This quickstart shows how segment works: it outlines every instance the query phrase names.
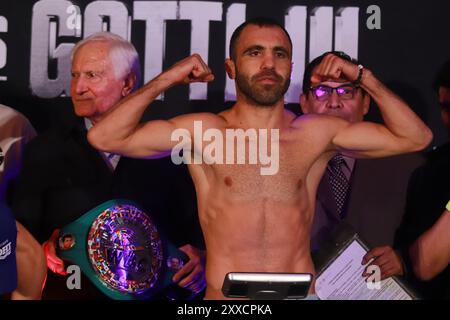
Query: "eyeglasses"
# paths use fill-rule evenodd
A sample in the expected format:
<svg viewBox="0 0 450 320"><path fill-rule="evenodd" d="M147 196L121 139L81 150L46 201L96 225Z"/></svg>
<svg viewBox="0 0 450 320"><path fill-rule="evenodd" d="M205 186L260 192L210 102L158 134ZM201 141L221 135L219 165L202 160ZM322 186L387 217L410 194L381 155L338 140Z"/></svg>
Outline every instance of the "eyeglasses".
<svg viewBox="0 0 450 320"><path fill-rule="evenodd" d="M332 94L334 90L341 99L346 100L353 99L356 92L359 87L351 84L346 84L334 88L324 85L320 85L310 88L310 90L313 94L316 100L320 101L324 101L328 99Z"/></svg>

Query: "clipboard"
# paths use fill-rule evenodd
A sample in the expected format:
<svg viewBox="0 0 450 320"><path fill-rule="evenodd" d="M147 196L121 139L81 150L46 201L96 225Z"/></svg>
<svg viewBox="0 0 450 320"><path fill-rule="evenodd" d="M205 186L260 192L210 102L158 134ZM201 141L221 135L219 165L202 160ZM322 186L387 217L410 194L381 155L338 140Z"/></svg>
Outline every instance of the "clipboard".
<svg viewBox="0 0 450 320"><path fill-rule="evenodd" d="M410 285L401 278L394 276L379 282L372 281L366 282L362 275L366 266L361 265L362 256L370 250L369 245L348 225L342 225L336 231L329 242L323 246L321 250L313 256L317 271L315 285L316 293L321 300L418 300L420 298ZM371 276L371 280L377 279Z"/></svg>

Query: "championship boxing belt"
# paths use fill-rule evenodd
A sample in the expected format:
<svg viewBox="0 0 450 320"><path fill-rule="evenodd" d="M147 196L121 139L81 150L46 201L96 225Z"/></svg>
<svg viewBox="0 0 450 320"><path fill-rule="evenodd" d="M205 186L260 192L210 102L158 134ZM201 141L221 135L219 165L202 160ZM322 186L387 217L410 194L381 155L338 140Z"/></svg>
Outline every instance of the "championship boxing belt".
<svg viewBox="0 0 450 320"><path fill-rule="evenodd" d="M155 294L172 283L172 277L183 265L189 259L186 255L164 238L158 231L151 218L133 202L121 199L108 201L91 210L75 221L61 229L57 247L59 257L79 266L83 272L104 294L113 299L128 300L149 299Z"/></svg>

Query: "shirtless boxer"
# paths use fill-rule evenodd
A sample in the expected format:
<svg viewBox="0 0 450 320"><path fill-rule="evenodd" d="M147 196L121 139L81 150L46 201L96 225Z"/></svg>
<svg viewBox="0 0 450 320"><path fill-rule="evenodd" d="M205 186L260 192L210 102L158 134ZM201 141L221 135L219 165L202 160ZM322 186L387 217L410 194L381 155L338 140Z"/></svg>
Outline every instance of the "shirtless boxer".
<svg viewBox="0 0 450 320"><path fill-rule="evenodd" d="M337 151L353 157L380 157L419 150L428 145L432 136L431 132L403 101L381 84L369 70L363 69L361 85L378 105L387 126L366 122L351 124L340 118L324 115L307 115L298 117L284 108L284 95L289 85L292 62L292 46L288 33L279 25L264 18L247 22L238 28L231 39L230 52L231 58L225 61L228 75L236 81L237 101L233 107L218 114L204 113L182 115L169 120L157 120L139 124L140 119L148 105L160 94L175 85L211 81L215 78L200 56L195 54L177 63L148 83L144 87L115 106L102 122L89 131L88 140L98 149L134 157L150 158L168 154L179 141L170 138L176 129L183 129L194 137L194 121L201 121L203 129L215 128L224 133L226 129L279 129L279 169L275 175L261 175L261 164L224 164L190 163L189 169L196 188L199 214L207 249L207 264L206 268L207 288L205 299L223 299L221 289L224 277L229 272L272 272L315 273L310 254L310 229L313 218L317 186L329 160ZM359 70L357 66L334 55L328 55L313 72L312 83L327 80L358 79ZM204 142L200 151L191 140L192 154L202 154L209 144ZM269 136L269 146L278 142L275 136Z"/></svg>

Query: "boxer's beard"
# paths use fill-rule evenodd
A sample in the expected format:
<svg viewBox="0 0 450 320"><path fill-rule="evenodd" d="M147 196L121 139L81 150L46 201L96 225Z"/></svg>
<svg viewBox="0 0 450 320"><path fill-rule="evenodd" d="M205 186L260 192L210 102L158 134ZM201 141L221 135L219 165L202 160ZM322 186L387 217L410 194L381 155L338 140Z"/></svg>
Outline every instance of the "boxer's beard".
<svg viewBox="0 0 450 320"><path fill-rule="evenodd" d="M251 77L241 74L236 68L236 84L240 91L249 99L254 102L255 105L263 107L269 107L274 106L277 102L281 100L288 89L290 84L290 78L285 79L273 70L265 70ZM257 81L263 78L270 78L276 81L274 84L262 84Z"/></svg>

